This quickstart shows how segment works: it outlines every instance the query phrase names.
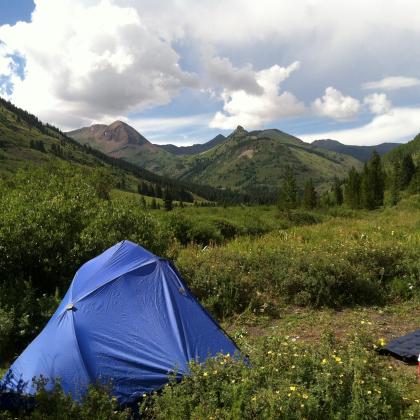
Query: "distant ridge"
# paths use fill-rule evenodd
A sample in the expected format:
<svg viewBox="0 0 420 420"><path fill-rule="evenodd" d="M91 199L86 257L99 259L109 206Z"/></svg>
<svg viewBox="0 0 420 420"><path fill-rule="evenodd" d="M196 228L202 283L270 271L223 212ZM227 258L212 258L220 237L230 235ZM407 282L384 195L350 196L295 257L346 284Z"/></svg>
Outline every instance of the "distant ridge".
<svg viewBox="0 0 420 420"><path fill-rule="evenodd" d="M312 145L328 150L349 155L363 162L367 162L370 158L375 149L379 155L383 155L400 146L400 143L384 143L373 146L365 146L347 145L343 144L338 141L329 139L324 139L320 140L315 140Z"/></svg>
<svg viewBox="0 0 420 420"><path fill-rule="evenodd" d="M291 167L295 173L299 186L302 187L307 179L312 178L315 185L322 189L327 189L335 177L344 178L352 167L360 169L363 163L352 156L323 148L316 145L307 143L296 137L276 129L271 129L248 131L240 125L228 136L219 135L207 143L184 147L179 147L172 145L156 145L149 142L132 128L121 122L115 122L108 126L96 125L68 133L77 141L103 150L112 157L122 158L152 172L184 182L211 186L220 189L249 194L258 200L266 202L276 196L277 190L283 179L287 167Z"/></svg>
<svg viewBox="0 0 420 420"><path fill-rule="evenodd" d="M163 149L173 154L178 155L190 155L195 154L202 153L222 143L227 139L223 134L219 134L211 140L207 142L200 144L194 144L190 146L176 146L172 144L158 145Z"/></svg>

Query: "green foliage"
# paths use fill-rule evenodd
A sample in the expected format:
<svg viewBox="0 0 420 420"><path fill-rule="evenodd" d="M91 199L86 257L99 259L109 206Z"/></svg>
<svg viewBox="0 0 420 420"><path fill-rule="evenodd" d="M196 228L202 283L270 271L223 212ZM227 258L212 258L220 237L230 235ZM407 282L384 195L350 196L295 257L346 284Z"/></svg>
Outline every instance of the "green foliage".
<svg viewBox="0 0 420 420"><path fill-rule="evenodd" d="M59 381L55 384L53 390L46 391L46 381L40 380L36 383L38 391L32 404L31 402L28 408L15 412L0 411L0 419L15 419L17 414L21 419L46 420L53 420L57 419L70 420L74 419L89 420L93 419L102 420L127 420L131 418L130 410L119 407L117 399L111 397L108 387L90 385L88 390L81 402L74 401L70 396L65 394L61 388Z"/></svg>
<svg viewBox="0 0 420 420"><path fill-rule="evenodd" d="M317 205L317 194L312 179L309 179L309 180L305 185L303 197L303 206L308 209L314 209Z"/></svg>
<svg viewBox="0 0 420 420"><path fill-rule="evenodd" d="M374 151L370 160L364 166L363 171L360 175L353 167L349 172L345 190L346 202L349 207L354 209L361 208L372 210L383 205L384 200L385 180L385 173L382 167L381 159L378 153Z"/></svg>
<svg viewBox="0 0 420 420"><path fill-rule="evenodd" d="M286 169L284 177L284 181L280 188L279 196L278 201L278 205L280 209L286 211L294 209L298 206L297 189L296 179L292 169L289 165Z"/></svg>
<svg viewBox="0 0 420 420"><path fill-rule="evenodd" d="M164 198L164 207L166 211L171 211L173 208L173 201L171 193L168 189L165 189L164 195L163 200Z"/></svg>
<svg viewBox="0 0 420 420"><path fill-rule="evenodd" d="M332 191L334 199L334 203L339 206L341 206L342 205L344 200L342 186L342 182L336 177L335 176L333 183Z"/></svg>
<svg viewBox="0 0 420 420"><path fill-rule="evenodd" d="M404 189L409 186L410 183L416 171L416 168L411 155L407 154L403 156L401 163L401 176L400 185L402 189Z"/></svg>
<svg viewBox="0 0 420 420"><path fill-rule="evenodd" d="M345 201L348 206L353 209L357 209L360 208L360 199L361 179L360 174L353 167L349 172L347 181L345 185Z"/></svg>
<svg viewBox="0 0 420 420"><path fill-rule="evenodd" d="M339 344L327 335L318 345L309 345L286 336L268 336L252 346L246 346L246 340L241 343L251 351L249 364L231 356L208 360L204 366L191 364L191 375L186 377L179 384L167 385L161 393L150 396L142 405L141 413L143 417L156 419L205 418L216 419L220 418L311 419L397 419L420 414L419 407L415 401L407 398L401 383L396 382L394 372L372 351L373 343L356 334L347 338L347 344Z"/></svg>
<svg viewBox="0 0 420 420"><path fill-rule="evenodd" d="M419 287L417 258L415 248L416 236L395 235L397 218L405 217L410 226L415 226L419 221L416 211L401 217L401 209L379 219L377 214L363 221L337 219L314 225L271 233L263 237L255 239L240 237L223 246L216 246L205 249L189 246L180 252L177 264L192 290L213 314L219 317L240 313L248 309L257 313L276 313L282 305L290 304L339 307L357 304L379 304L394 299L407 297L403 295L390 294L395 279L404 279L412 285L416 294Z"/></svg>
<svg viewBox="0 0 420 420"><path fill-rule="evenodd" d="M0 311L4 326L3 340L9 344L0 347L0 358L10 357L13 352L20 351L25 343L39 332L39 328L48 320L57 303L56 293L60 296L67 288L77 269L85 262L121 240L128 239L138 242L159 255L165 255L172 244L173 238L166 225L153 218L142 209L138 202L127 200L112 201L105 199L110 178L106 172L85 170L66 164L62 164L20 172L11 181L0 183L0 244L1 248L0 263Z"/></svg>

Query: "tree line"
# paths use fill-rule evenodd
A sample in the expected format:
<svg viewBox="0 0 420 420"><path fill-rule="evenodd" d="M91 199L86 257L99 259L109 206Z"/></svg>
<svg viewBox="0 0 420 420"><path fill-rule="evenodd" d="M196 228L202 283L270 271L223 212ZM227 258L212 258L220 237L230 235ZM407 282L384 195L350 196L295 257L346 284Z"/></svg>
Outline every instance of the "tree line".
<svg viewBox="0 0 420 420"><path fill-rule="evenodd" d="M286 167L284 180L279 190L278 199L278 205L281 210L288 210L303 207L309 209L320 207L340 206L345 203L349 208L373 210L384 205L385 190L389 190L389 201L391 205L397 204L403 192L412 193L420 193L420 165L416 165L411 154L397 154L389 165L385 168L379 155L375 150L370 158L361 171L357 171L354 167L349 171L346 179L342 180L334 178L331 189L323 192L318 192L312 179L307 180L303 188L299 191L295 175L290 167Z"/></svg>

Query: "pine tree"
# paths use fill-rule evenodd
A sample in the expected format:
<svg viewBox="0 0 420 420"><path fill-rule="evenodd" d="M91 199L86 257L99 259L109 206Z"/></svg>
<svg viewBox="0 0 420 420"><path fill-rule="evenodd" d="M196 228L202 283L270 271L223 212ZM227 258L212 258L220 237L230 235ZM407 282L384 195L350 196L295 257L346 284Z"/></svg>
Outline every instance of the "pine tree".
<svg viewBox="0 0 420 420"><path fill-rule="evenodd" d="M374 205L375 208L383 205L384 200L385 178L385 174L382 165L381 159L379 155L375 150L372 154L370 161L368 163L368 167L370 175L370 180Z"/></svg>
<svg viewBox="0 0 420 420"><path fill-rule="evenodd" d="M410 184L411 180L414 175L416 171L416 168L411 155L407 154L403 156L401 163L401 188L404 189Z"/></svg>
<svg viewBox="0 0 420 420"><path fill-rule="evenodd" d="M392 173L390 181L390 195L391 205L396 205L400 199L400 195L399 195L401 188L401 162L398 158L393 162L392 169Z"/></svg>
<svg viewBox="0 0 420 420"><path fill-rule="evenodd" d="M303 206L308 209L312 209L316 207L317 203L317 195L313 182L312 178L310 179L309 179L305 185L303 199Z"/></svg>
<svg viewBox="0 0 420 420"><path fill-rule="evenodd" d="M353 166L348 174L348 178L345 187L345 201L347 205L351 208L355 209L360 208L360 201L361 179L360 175Z"/></svg>
<svg viewBox="0 0 420 420"><path fill-rule="evenodd" d="M164 206L166 211L170 211L173 210L173 206L172 195L168 188L164 190L164 198L163 196L164 202Z"/></svg>
<svg viewBox="0 0 420 420"><path fill-rule="evenodd" d="M151 204L151 209L156 209L158 208L157 203L155 198L153 198Z"/></svg>
<svg viewBox="0 0 420 420"><path fill-rule="evenodd" d="M280 189L279 196L278 205L281 210L286 210L295 209L298 203L297 200L297 189L295 176L290 166L286 167L285 177L284 181Z"/></svg>
<svg viewBox="0 0 420 420"><path fill-rule="evenodd" d="M373 184L372 175L368 164L365 164L363 170L361 178L360 193L360 207L371 210L375 208L375 204Z"/></svg>
<svg viewBox="0 0 420 420"><path fill-rule="evenodd" d="M385 174L382 167L381 159L378 153L374 151L371 158L367 164L365 164L362 175L361 186L360 201L362 207L371 210L383 205L385 181Z"/></svg>
<svg viewBox="0 0 420 420"><path fill-rule="evenodd" d="M335 176L333 183L332 191L334 199L336 205L340 205L339 206L343 204L343 193L340 180L336 177Z"/></svg>

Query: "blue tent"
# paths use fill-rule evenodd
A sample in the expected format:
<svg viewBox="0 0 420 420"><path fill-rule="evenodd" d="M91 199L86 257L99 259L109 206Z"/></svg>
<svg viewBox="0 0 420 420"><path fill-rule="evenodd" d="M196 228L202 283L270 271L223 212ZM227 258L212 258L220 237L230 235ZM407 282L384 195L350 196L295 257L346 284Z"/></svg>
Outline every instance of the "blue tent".
<svg viewBox="0 0 420 420"><path fill-rule="evenodd" d="M15 391L23 384L23 392L30 395L36 392L32 379L42 377L48 380L47 388L52 387L55 379L60 378L62 389L76 399L81 399L89 384L98 382L111 385L113 393L121 403L131 403L143 394L161 388L168 380L168 374L175 372L179 378L188 373L188 363L193 360L201 362L219 353L232 354L238 351L236 346L193 296L169 261L158 257L130 241L122 241L83 265L76 274L63 300L57 310L43 330L15 361L6 375L13 378L5 385L9 391Z"/></svg>
<svg viewBox="0 0 420 420"><path fill-rule="evenodd" d="M380 353L390 355L409 363L417 363L420 353L420 329L398 338L390 342L384 347L380 349Z"/></svg>

